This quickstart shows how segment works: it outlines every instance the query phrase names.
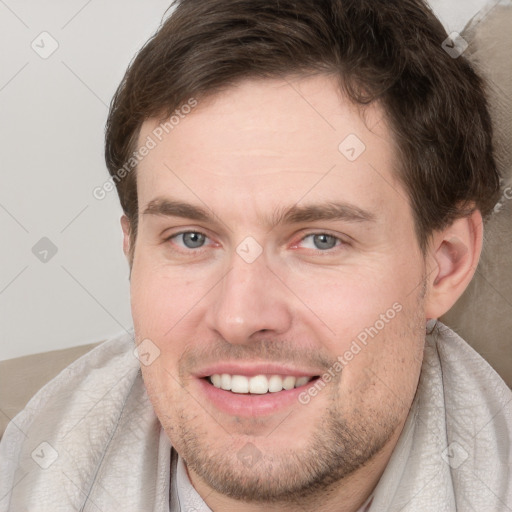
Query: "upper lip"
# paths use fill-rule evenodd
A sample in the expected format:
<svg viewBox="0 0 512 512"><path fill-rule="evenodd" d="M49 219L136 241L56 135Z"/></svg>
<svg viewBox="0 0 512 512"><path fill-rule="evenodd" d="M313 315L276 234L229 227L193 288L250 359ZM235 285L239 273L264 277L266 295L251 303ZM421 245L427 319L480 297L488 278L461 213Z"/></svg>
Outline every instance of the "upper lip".
<svg viewBox="0 0 512 512"><path fill-rule="evenodd" d="M196 377L201 378L208 377L215 374L224 374L249 376L264 375L277 375L303 377L312 377L320 375L323 372L317 369L305 368L294 368L286 365L271 363L259 363L249 362L245 363L237 362L225 362L213 364L203 368L195 373Z"/></svg>

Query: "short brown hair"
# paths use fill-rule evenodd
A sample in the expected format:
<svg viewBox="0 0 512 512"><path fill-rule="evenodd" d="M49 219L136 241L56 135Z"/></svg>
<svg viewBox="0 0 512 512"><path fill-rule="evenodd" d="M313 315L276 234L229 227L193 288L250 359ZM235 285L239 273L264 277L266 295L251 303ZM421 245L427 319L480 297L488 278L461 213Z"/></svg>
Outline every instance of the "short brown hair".
<svg viewBox="0 0 512 512"><path fill-rule="evenodd" d="M147 118L168 116L191 97L199 98L216 93L245 78L285 78L293 74L324 73L336 76L342 90L352 102L364 106L378 100L384 109L398 147L399 166L397 176L409 194L419 246L425 252L430 234L447 226L456 219L478 209L485 218L489 216L500 195L499 175L493 157L492 128L482 79L463 56L454 59L441 47L448 34L425 2L418 0L176 0L172 13L132 61L112 101L106 128L106 164L112 177L125 165L136 147L141 125ZM137 206L136 170L115 181L121 204L130 222L132 252L137 232Z"/></svg>

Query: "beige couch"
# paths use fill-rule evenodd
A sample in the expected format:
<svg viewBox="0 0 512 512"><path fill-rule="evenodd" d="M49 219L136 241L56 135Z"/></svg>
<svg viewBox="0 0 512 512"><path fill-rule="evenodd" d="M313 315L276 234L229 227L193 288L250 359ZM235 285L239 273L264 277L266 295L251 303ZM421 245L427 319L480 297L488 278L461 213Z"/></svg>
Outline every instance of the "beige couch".
<svg viewBox="0 0 512 512"><path fill-rule="evenodd" d="M0 438L8 423L17 413L23 409L33 395L42 387L76 359L99 344L95 343L66 349L46 352L7 360L0 362Z"/></svg>
<svg viewBox="0 0 512 512"><path fill-rule="evenodd" d="M505 178L506 194L499 209L487 225L485 249L474 279L457 304L441 320L456 331L489 362L512 388L512 157L512 76L510 63L512 54L512 3L501 1L491 9L480 13L473 23L476 27L467 29L463 34L470 44L466 52L488 78L491 90L491 108L496 127L497 157ZM0 436L7 424L39 389L73 361L98 344L93 344L27 356L0 362Z"/></svg>
<svg viewBox="0 0 512 512"><path fill-rule="evenodd" d="M488 80L491 113L494 122L496 158L503 177L504 194L484 231L485 239L483 253L474 278L464 294L455 305L441 320L457 332L481 354L512 388L512 64L512 1L492 1L489 8L481 12L468 25L463 35L470 42L466 53Z"/></svg>

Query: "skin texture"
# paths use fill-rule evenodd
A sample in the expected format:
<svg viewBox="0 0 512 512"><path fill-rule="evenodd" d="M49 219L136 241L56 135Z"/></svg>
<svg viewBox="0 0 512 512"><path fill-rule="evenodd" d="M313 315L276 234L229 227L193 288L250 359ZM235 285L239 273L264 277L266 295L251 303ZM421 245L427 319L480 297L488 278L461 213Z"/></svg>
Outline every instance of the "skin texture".
<svg viewBox="0 0 512 512"><path fill-rule="evenodd" d="M394 176L397 163L391 133L379 104L360 111L343 97L332 78L320 75L291 80L246 80L198 104L138 165L139 224L131 273L132 312L137 343L148 338L161 352L152 365L140 365L150 400L170 440L185 461L193 485L212 510L357 510L371 493L386 466L407 417L419 379L427 318L438 318L456 301L471 279L480 253L482 232L479 212L433 235L428 254L423 258L415 236L412 212L405 191ZM209 364L271 362L321 375L345 352L360 333L377 322L395 303L401 310L305 405L297 400L263 413L228 414L207 398L197 374ZM373 221L317 220L271 225L270 220L288 207L343 202L371 213ZM204 208L214 217L211 221L145 213L148 202L163 197ZM337 147L351 133L365 144L365 150L352 162ZM250 264L236 251L247 236L257 241L263 252ZM204 233L204 246L188 248L181 231ZM138 140L145 141L160 121L152 118L144 123ZM324 233L338 238L326 238L336 244L327 250L311 235ZM124 250L128 256L130 225L123 216ZM254 456L249 466L240 455L248 450Z"/></svg>

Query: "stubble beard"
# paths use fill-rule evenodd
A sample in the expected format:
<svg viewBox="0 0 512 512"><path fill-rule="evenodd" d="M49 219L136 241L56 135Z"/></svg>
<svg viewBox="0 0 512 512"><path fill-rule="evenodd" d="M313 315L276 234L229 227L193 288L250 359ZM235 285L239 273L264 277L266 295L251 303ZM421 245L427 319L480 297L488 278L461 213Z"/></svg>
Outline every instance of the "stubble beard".
<svg viewBox="0 0 512 512"><path fill-rule="evenodd" d="M330 403L324 415L315 422L308 441L301 449L293 450L285 446L286 441L276 444L273 453L268 453L258 442L258 437L251 437L251 441L243 441L244 436L230 436L212 420L213 425L227 440L221 445L211 438L211 432L201 427L202 423L190 416L185 409L178 409L175 417L164 427L180 455L184 460L189 470L193 470L204 483L224 496L250 503L297 503L321 494L366 464L389 442L401 420L398 414L391 414L376 421L377 415L361 417L355 413L349 423L338 408L339 390L334 388ZM239 448L248 442L258 454L251 466L244 465L239 455ZM286 421L272 435L285 435ZM305 410L301 414L307 413L307 406L297 405Z"/></svg>
<svg viewBox="0 0 512 512"><path fill-rule="evenodd" d="M401 400L389 403L389 407L379 406L378 410L342 410L343 398L338 379L334 379L329 387L325 387L320 394L326 396L327 403L322 415L311 426L307 441L298 449L287 448L286 421L275 431L275 435L281 435L284 441L275 443L272 453L266 453L262 446L268 439L259 445L257 436L231 435L212 419L207 420L212 428L208 429L204 418L194 417L185 401L176 405L171 416L159 416L165 431L176 449L187 465L208 487L227 497L249 503L267 504L280 502L284 504L300 503L303 510L306 501L314 503L316 496L325 496L326 492L367 464L381 451L403 426L409 407ZM392 335L400 337L403 343L413 343L420 352L424 339L424 318L421 313L425 290L424 286L417 296L416 308L400 314L409 314L401 329L393 330ZM251 467L244 466L238 456L240 447L249 442L262 454ZM213 428L226 438L222 444L212 437ZM298 405L300 414L308 414L308 405Z"/></svg>

